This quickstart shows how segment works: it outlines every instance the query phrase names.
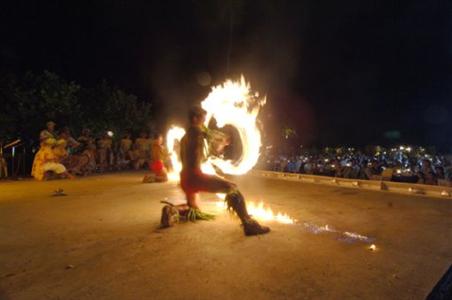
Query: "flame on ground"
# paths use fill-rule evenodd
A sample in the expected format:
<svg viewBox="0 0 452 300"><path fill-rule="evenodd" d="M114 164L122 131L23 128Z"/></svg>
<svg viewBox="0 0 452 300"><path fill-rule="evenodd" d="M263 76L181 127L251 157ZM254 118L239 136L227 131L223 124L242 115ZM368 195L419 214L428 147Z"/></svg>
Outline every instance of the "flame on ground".
<svg viewBox="0 0 452 300"><path fill-rule="evenodd" d="M263 201L256 203L252 201L246 201L247 210L250 215L254 218L261 221L275 221L279 223L286 224L293 224L297 221L284 213L279 212L275 214L272 209L264 204ZM216 195L222 199L216 202L216 206L221 209L227 209L227 206L224 200L225 195L223 194L218 194Z"/></svg>

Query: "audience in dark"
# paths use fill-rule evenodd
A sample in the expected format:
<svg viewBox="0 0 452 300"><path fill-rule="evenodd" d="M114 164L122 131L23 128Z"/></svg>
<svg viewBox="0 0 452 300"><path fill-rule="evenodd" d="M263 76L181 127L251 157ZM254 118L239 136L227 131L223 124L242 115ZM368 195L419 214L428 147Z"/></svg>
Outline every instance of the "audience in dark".
<svg viewBox="0 0 452 300"><path fill-rule="evenodd" d="M78 139L73 138L70 131L67 127L58 130L54 122L50 121L47 124L47 129L43 130L40 135L40 151L45 148L44 146L51 145L48 149L52 155L42 156L35 156L35 160L39 158L39 163L34 164L33 176L38 180L44 180L57 177L60 174L81 176L109 171L127 169L140 169L147 168L152 160L151 146L153 142L146 131L142 131L139 137L132 141L130 132L124 133L120 139L116 140L112 131L104 131L99 138L93 137L91 132L88 128L83 129ZM61 166L56 173L50 166ZM49 157L49 162L45 161L47 156Z"/></svg>
<svg viewBox="0 0 452 300"><path fill-rule="evenodd" d="M279 154L264 153L261 157L259 165L261 169L283 172L318 175L356 179L381 180L388 180L400 182L404 182L419 183L431 185L451 185L452 175L452 167L448 159L444 156L428 153L426 149L422 147L401 146L387 149L378 146L372 148L373 152L368 150L366 152L352 148L326 148L322 151L305 151L303 154L291 156Z"/></svg>

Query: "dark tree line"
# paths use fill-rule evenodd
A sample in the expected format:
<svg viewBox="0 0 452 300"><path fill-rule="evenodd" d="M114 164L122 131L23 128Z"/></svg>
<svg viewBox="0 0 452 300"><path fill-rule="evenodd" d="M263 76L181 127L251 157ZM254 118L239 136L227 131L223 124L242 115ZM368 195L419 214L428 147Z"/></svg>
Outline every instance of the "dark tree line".
<svg viewBox="0 0 452 300"><path fill-rule="evenodd" d="M55 121L59 127L67 126L72 130L74 135L79 134L82 128L90 128L95 135L110 130L118 134L128 130L135 132L151 127L151 104L139 99L134 95L112 86L105 79L93 87L83 87L75 82L66 80L54 73L45 71L39 74L28 72L22 76L8 75L0 75L0 139L10 139L20 136L27 138L37 138L39 131L45 127L46 121L51 120Z"/></svg>

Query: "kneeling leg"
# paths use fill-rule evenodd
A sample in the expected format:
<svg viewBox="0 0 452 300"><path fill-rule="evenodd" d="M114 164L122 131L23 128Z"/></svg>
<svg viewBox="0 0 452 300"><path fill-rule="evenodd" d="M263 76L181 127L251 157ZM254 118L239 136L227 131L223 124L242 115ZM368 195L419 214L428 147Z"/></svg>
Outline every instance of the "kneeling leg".
<svg viewBox="0 0 452 300"><path fill-rule="evenodd" d="M225 200L227 205L227 209L230 211L234 211L238 216L242 222L243 223L245 223L250 217L247 210L245 200L243 195L239 191L235 189L231 189L226 195L226 196Z"/></svg>
<svg viewBox="0 0 452 300"><path fill-rule="evenodd" d="M228 209L236 212L241 221L243 225L244 232L246 236L264 234L270 232L270 228L266 226L262 226L249 215L247 210L245 201L243 195L237 189L232 189L226 196L225 200L227 204Z"/></svg>

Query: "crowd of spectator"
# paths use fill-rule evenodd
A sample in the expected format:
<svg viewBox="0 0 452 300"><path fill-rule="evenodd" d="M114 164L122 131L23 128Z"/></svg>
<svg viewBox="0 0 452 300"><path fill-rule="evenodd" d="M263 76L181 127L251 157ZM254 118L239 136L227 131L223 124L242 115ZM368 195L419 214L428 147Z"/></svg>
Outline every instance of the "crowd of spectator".
<svg viewBox="0 0 452 300"><path fill-rule="evenodd" d="M382 180L391 181L417 183L436 185L451 185L452 175L452 166L449 160L445 156L430 154L424 147L401 146L390 148L383 148L378 146L372 147L373 151L364 151L353 148L326 148L322 151L313 153L310 151L306 151L301 155L295 155L291 156L283 155L273 155L269 153L264 154L261 158L260 167L269 170L283 172L318 175L355 179Z"/></svg>
<svg viewBox="0 0 452 300"><path fill-rule="evenodd" d="M109 131L104 132L101 136L94 137L89 129L84 128L78 138L73 137L70 130L66 127L56 130L54 122L49 121L46 128L40 132L40 148L35 154L32 170L32 176L38 180L43 180L55 177L68 177L81 176L108 171L130 169L149 169L160 176L162 181L166 180L166 167L170 167L168 160L168 154L163 145L163 137L158 133L151 138L147 131L142 131L134 140L130 132L125 132L121 137L113 138L113 133ZM363 150L342 147L336 148L326 148L321 151L313 150L305 150L301 155L291 155L273 154L269 151L262 153L258 168L274 171L316 175L355 179L380 180L452 186L452 164L447 157L431 153L422 147L406 146L401 146L390 148L375 146Z"/></svg>
<svg viewBox="0 0 452 300"><path fill-rule="evenodd" d="M151 138L148 132L142 131L137 138L133 139L130 132L124 133L121 137L113 138L113 132L107 131L97 137L93 136L90 130L86 128L82 130L81 134L78 138L74 138L70 130L66 127L56 130L56 123L49 121L46 129L42 130L40 134L40 146L35 154L32 169L32 176L39 181L56 177L71 178L75 176L81 176L115 170L151 168L153 162L152 157L152 153L160 159L165 156L162 150L164 150L162 137L158 133Z"/></svg>

